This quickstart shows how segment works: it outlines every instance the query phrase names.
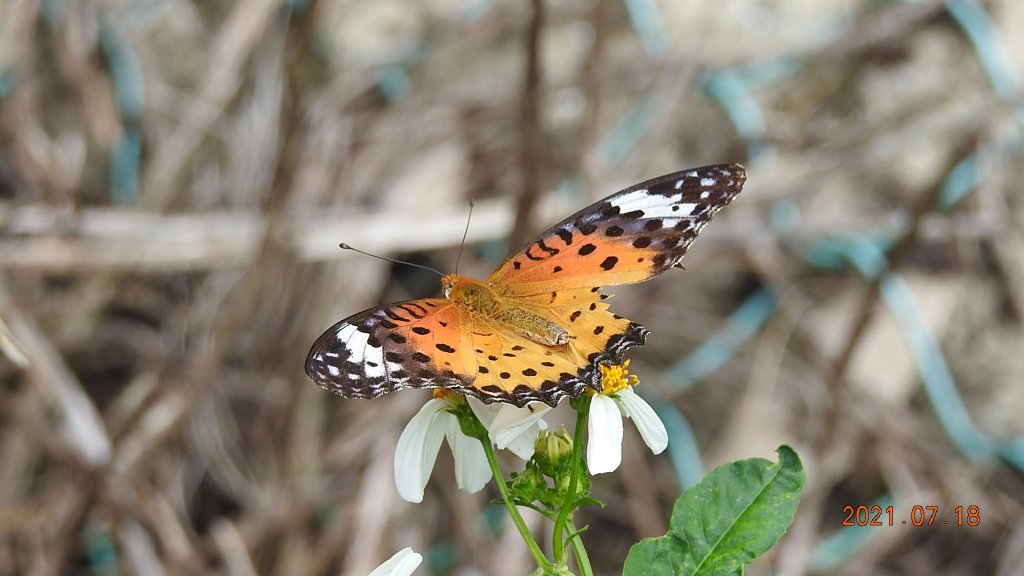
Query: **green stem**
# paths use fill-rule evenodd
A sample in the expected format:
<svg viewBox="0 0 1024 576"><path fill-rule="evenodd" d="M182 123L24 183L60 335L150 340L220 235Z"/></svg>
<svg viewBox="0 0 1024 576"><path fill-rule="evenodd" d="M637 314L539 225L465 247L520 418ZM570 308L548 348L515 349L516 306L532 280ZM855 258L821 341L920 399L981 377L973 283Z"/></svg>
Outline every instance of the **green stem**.
<svg viewBox="0 0 1024 576"><path fill-rule="evenodd" d="M553 540L554 561L556 565L562 565L566 562L565 553L565 535L567 522L571 525L571 517L577 498L578 475L582 464L582 451L583 441L591 400L591 396L587 395L580 399L573 439L573 452L572 459L573 467L570 474L570 479L565 499L555 522ZM579 541L579 548L582 548L582 543L577 536L572 539L575 550ZM583 557L587 557L584 551Z"/></svg>
<svg viewBox="0 0 1024 576"><path fill-rule="evenodd" d="M572 544L582 576L593 576L593 570L587 553L581 539L577 536L572 539ZM568 527L572 532L576 532L577 530L571 519L568 523Z"/></svg>
<svg viewBox="0 0 1024 576"><path fill-rule="evenodd" d="M533 537L525 522L511 498L509 489L504 479L503 474L498 464L493 446L488 438L481 441L492 475L500 493L503 501L515 525L539 568L545 573L550 571L552 564L546 557Z"/></svg>

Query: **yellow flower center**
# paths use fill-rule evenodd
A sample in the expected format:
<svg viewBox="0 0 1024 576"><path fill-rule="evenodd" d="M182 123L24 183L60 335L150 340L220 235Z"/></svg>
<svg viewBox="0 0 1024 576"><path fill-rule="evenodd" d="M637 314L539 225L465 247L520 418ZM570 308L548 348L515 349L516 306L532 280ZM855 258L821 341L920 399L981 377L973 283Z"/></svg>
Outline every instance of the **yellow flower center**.
<svg viewBox="0 0 1024 576"><path fill-rule="evenodd" d="M601 394L608 395L613 395L630 386L634 386L639 384L639 378L635 375L629 374L628 369L630 362L629 358L620 365L600 365L602 380L602 389Z"/></svg>

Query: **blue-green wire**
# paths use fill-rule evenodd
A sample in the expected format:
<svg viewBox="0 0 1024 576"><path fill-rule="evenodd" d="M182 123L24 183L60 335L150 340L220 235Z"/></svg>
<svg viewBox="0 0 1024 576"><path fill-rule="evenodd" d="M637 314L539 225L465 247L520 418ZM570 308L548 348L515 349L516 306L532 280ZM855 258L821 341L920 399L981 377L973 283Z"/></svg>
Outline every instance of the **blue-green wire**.
<svg viewBox="0 0 1024 576"><path fill-rule="evenodd" d="M613 128L602 140L599 146L610 163L615 164L620 163L643 135L650 127L654 116L649 96L638 100L619 120Z"/></svg>
<svg viewBox="0 0 1024 576"><path fill-rule="evenodd" d="M115 204L126 205L136 204L139 196L140 168L143 145L140 123L145 103L144 83L141 64L130 43L123 40L108 18L102 18L99 37L101 50L108 68L120 117L123 124L121 139L112 150L108 170L109 187L111 199Z"/></svg>
<svg viewBox="0 0 1024 576"><path fill-rule="evenodd" d="M663 57L668 51L668 39L664 31L661 14L657 4L654 0L623 0L631 23L645 52L651 57Z"/></svg>
<svg viewBox="0 0 1024 576"><path fill-rule="evenodd" d="M110 534L109 526L105 521L90 519L85 523L82 535L90 572L95 576L118 576L118 553Z"/></svg>
<svg viewBox="0 0 1024 576"><path fill-rule="evenodd" d="M718 369L734 356L738 348L745 342L759 332L774 310L776 303L775 297L768 289L762 289L751 296L732 313L725 326L700 345L686 357L678 361L668 368L667 372L679 388L687 388L708 374Z"/></svg>
<svg viewBox="0 0 1024 576"><path fill-rule="evenodd" d="M760 106L746 85L734 71L724 70L709 75L705 82L705 90L724 110L739 134L747 144L747 154L751 161L756 161L771 153L772 149L765 139L766 122Z"/></svg>
<svg viewBox="0 0 1024 576"><path fill-rule="evenodd" d="M954 20L961 26L974 48L976 54L997 95L1004 100L1012 100L1021 96L1022 82L1010 56L985 8L975 0L946 0L946 9ZM1018 118L1024 123L1024 114Z"/></svg>
<svg viewBox="0 0 1024 576"><path fill-rule="evenodd" d="M665 426L669 441L667 450L669 458L682 489L686 490L700 482L704 475L704 471L699 446L691 427L683 414L670 403L662 401L653 401L653 407Z"/></svg>

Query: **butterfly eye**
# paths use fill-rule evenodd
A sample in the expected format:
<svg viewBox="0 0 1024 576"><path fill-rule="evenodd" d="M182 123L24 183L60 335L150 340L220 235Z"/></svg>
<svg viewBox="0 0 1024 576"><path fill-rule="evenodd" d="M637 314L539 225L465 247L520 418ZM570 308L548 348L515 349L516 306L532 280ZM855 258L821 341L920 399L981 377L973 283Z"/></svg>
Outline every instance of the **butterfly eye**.
<svg viewBox="0 0 1024 576"><path fill-rule="evenodd" d="M450 298L450 294L453 287L453 283L446 279L443 283L443 292L445 298Z"/></svg>

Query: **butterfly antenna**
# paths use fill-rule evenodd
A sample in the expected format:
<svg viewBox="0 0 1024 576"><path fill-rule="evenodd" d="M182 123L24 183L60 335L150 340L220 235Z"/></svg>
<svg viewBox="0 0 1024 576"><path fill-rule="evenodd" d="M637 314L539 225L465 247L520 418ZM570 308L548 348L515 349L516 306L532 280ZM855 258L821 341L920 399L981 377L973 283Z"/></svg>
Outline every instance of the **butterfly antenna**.
<svg viewBox="0 0 1024 576"><path fill-rule="evenodd" d="M444 277L444 274L433 268L426 266L406 261L385 257L370 253L353 247L345 243L340 243L339 247L345 250L351 250L361 254L389 262L411 266L424 269L433 272L439 276Z"/></svg>
<svg viewBox="0 0 1024 576"><path fill-rule="evenodd" d="M463 237L461 242L459 251L455 267L455 273L458 274L458 267L468 234L469 226L471 221L472 213L473 209L475 205L475 201L471 199L469 203L469 211Z"/></svg>

